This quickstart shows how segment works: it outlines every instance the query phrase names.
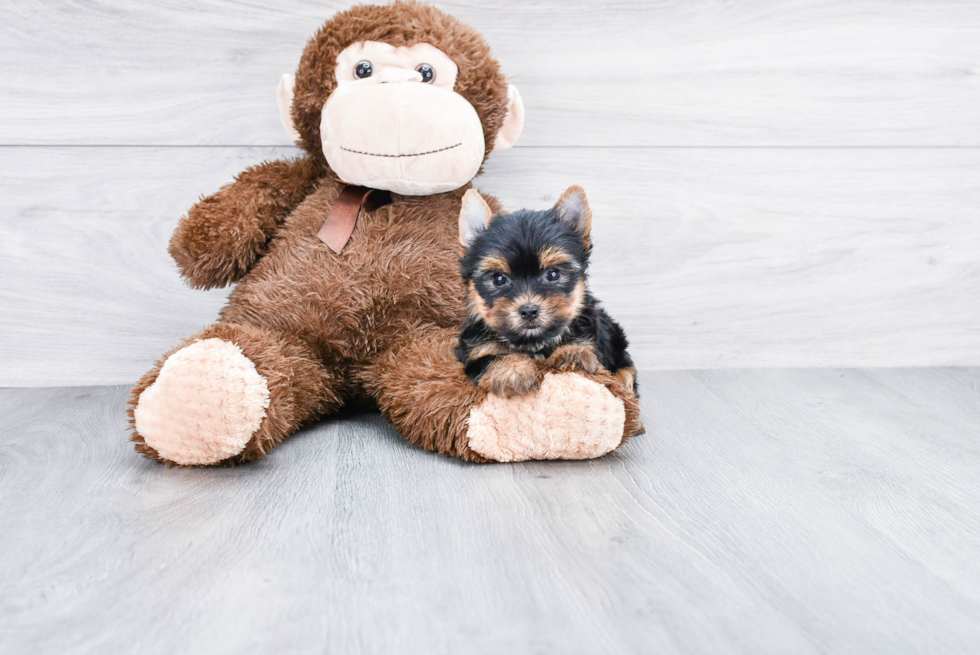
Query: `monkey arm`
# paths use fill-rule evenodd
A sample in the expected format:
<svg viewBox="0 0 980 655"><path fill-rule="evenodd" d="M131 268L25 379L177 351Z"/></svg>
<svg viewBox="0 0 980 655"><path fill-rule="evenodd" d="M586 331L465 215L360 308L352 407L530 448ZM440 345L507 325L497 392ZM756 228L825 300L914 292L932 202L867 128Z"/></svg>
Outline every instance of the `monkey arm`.
<svg viewBox="0 0 980 655"><path fill-rule="evenodd" d="M217 192L200 200L179 223L169 243L168 251L177 263L181 273L192 287L204 289L225 286L242 278L266 251L267 245L285 218L316 186L320 171L310 157L304 156L297 159L269 161L249 168L237 176L234 182L223 187Z"/></svg>

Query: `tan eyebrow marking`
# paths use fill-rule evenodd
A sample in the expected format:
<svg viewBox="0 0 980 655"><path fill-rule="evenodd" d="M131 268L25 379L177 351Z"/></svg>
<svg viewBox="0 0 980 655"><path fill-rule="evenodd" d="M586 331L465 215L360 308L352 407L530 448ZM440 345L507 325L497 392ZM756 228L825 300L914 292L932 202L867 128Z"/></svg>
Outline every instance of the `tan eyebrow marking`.
<svg viewBox="0 0 980 655"><path fill-rule="evenodd" d="M484 271L498 271L509 274L511 272L507 260L499 255L492 255L484 258L480 263L480 269Z"/></svg>
<svg viewBox="0 0 980 655"><path fill-rule="evenodd" d="M538 255L540 268L547 268L571 262L572 258L568 253L561 249L553 246L550 246L539 251Z"/></svg>

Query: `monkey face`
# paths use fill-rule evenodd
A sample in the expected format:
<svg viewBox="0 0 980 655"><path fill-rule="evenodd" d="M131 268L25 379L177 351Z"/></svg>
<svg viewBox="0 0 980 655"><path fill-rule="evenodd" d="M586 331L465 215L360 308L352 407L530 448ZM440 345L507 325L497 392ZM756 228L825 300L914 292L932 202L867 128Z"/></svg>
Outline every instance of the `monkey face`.
<svg viewBox="0 0 980 655"><path fill-rule="evenodd" d="M317 57L327 56L330 48L323 37L348 20L362 29L370 21L354 19L357 13L373 14L379 31L390 21L380 19L382 14L405 14L401 29L426 28L429 21L437 23L450 19L432 8L419 5L398 5L382 7L357 7L328 23L307 49L299 71L302 76L298 83L290 76L284 76L278 95L283 123L292 136L309 148L318 143L327 164L343 182L410 195L426 195L459 189L477 175L487 154L487 140L492 138L494 151L512 146L523 125L523 105L515 88L504 85L505 94L479 87L495 82L499 73L495 62L472 65L462 75L455 61L443 50L427 41L405 41L403 35L391 36L393 43L368 38L351 43L337 53L334 66L315 69ZM506 103L506 115L481 116L476 107L488 112L486 103L494 93ZM475 41L455 54L470 63L484 46ZM446 41L457 30L469 30L459 24L444 34L432 26L432 35ZM315 127L309 122L311 111L317 111ZM324 103L316 108L318 96Z"/></svg>
<svg viewBox="0 0 980 655"><path fill-rule="evenodd" d="M482 123L473 106L453 90L458 70L456 64L444 53L432 45L423 43L408 47L395 47L386 43L369 41L348 46L337 58L337 86L324 107L321 122L321 135L324 154L332 169L346 182L374 188L381 188L407 195L424 195L452 190L466 183L478 173L485 151Z"/></svg>
<svg viewBox="0 0 980 655"><path fill-rule="evenodd" d="M288 134L306 151L318 169L345 182L412 196L448 192L464 186L477 174L490 151L511 148L521 133L524 115L523 104L516 88L508 84L486 41L476 31L430 5L412 1L379 5L357 5L335 15L317 31L305 48L295 75L284 74L278 92L280 116Z"/></svg>

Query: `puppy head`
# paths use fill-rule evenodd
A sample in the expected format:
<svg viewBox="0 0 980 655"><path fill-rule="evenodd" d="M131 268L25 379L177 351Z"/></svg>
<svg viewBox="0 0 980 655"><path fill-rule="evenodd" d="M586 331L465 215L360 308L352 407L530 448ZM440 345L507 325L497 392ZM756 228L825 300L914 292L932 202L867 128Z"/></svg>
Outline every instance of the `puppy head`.
<svg viewBox="0 0 980 655"><path fill-rule="evenodd" d="M554 207L544 211L521 210L510 214L494 214L475 190L471 190L464 196L460 219L460 240L464 250L461 260L461 272L468 289L468 312L482 320L501 337L519 350L536 351L561 336L581 311L586 294L586 272L590 248L591 213L582 187L573 186L564 193Z"/></svg>

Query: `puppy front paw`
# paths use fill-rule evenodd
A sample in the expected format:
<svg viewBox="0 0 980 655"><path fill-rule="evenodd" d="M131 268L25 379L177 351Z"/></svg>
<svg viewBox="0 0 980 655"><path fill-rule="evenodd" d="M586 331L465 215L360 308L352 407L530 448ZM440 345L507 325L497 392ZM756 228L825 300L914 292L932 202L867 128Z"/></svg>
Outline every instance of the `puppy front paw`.
<svg viewBox="0 0 980 655"><path fill-rule="evenodd" d="M539 371L531 358L525 355L509 354L498 358L491 364L478 383L481 388L489 393L506 398L510 398L527 394L537 390L540 385Z"/></svg>
<svg viewBox="0 0 980 655"><path fill-rule="evenodd" d="M546 362L546 366L554 370L566 372L579 371L591 374L598 372L602 367L593 348L578 344L566 344L556 349Z"/></svg>

